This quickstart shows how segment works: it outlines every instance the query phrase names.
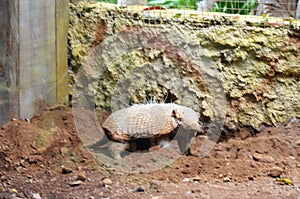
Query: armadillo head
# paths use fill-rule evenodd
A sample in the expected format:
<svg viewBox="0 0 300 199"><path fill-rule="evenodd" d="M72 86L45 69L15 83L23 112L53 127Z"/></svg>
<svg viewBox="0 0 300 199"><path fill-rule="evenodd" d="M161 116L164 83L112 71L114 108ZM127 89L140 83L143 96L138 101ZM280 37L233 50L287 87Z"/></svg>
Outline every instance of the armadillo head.
<svg viewBox="0 0 300 199"><path fill-rule="evenodd" d="M187 154L189 150L191 139L196 136L197 132L201 132L201 126L199 123L200 114L192 109L184 106L180 106L173 110L176 114L173 113L173 117L175 117L176 118L178 122L180 127L178 130L176 137L177 142L179 146L180 150L182 154Z"/></svg>
<svg viewBox="0 0 300 199"><path fill-rule="evenodd" d="M179 106L181 114L181 119L179 121L180 126L186 129L188 129L196 132L200 132L201 130L201 125L199 123L200 114L192 109L184 106Z"/></svg>

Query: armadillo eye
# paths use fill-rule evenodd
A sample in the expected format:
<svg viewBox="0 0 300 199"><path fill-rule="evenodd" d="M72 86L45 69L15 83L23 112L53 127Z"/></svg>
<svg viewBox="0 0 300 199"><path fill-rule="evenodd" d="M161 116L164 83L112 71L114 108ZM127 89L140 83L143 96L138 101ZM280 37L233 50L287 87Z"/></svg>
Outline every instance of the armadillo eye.
<svg viewBox="0 0 300 199"><path fill-rule="evenodd" d="M182 118L181 113L180 115L178 111L174 109L172 112L172 117L176 118L176 120L181 121L182 121Z"/></svg>

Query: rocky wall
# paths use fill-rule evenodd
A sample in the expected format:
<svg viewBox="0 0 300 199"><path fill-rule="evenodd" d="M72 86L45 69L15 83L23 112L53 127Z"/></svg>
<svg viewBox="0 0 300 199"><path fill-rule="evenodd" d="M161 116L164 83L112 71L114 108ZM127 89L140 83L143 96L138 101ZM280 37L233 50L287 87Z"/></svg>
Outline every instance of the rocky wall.
<svg viewBox="0 0 300 199"><path fill-rule="evenodd" d="M114 110L136 103L143 103L155 100L157 102L172 102L189 106L200 112L203 120L224 120L226 127L233 130L239 125L252 127L258 131L265 125L277 125L295 117L300 117L300 53L299 21L277 22L272 22L265 19L255 18L247 19L239 16L199 15L192 13L174 13L170 15L163 11L159 12L147 12L140 8L124 9L118 8L111 4L80 2L76 4L70 4L69 53L69 65L71 93L74 99L79 96L86 95L86 103L101 109Z"/></svg>

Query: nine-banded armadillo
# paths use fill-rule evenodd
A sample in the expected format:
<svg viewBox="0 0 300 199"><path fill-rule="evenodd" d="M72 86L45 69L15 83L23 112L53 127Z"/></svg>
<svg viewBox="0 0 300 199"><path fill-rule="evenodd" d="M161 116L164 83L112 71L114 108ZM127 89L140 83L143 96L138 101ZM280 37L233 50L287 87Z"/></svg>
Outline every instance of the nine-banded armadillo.
<svg viewBox="0 0 300 199"><path fill-rule="evenodd" d="M190 108L184 106L171 103L163 103L159 104L155 103L153 104L140 104L131 106L131 107L119 110L111 114L105 121L102 126L108 138L114 143L114 147L111 151L116 159L121 158L120 154L122 150L132 151L149 148L156 145L159 145L163 147L170 145L170 141L176 136L181 152L185 154L189 147L190 140L194 135L202 129L199 123L199 114Z"/></svg>

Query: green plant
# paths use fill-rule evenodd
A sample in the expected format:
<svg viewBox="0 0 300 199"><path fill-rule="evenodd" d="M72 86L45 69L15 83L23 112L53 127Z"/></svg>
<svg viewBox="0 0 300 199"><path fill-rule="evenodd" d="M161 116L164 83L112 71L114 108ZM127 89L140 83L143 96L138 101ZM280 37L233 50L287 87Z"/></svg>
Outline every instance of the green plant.
<svg viewBox="0 0 300 199"><path fill-rule="evenodd" d="M104 2L117 4L117 0L95 0L98 2Z"/></svg>
<svg viewBox="0 0 300 199"><path fill-rule="evenodd" d="M181 9L182 8L196 9L196 0L148 0L148 5L150 6L154 6L159 5L163 7L168 9L177 8Z"/></svg>
<svg viewBox="0 0 300 199"><path fill-rule="evenodd" d="M213 12L220 12L234 14L238 14L245 15L250 14L253 9L257 7L257 0L234 0L230 1L226 0L223 0L215 2L213 8L210 10Z"/></svg>

